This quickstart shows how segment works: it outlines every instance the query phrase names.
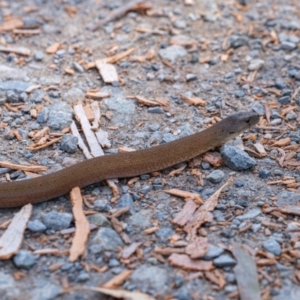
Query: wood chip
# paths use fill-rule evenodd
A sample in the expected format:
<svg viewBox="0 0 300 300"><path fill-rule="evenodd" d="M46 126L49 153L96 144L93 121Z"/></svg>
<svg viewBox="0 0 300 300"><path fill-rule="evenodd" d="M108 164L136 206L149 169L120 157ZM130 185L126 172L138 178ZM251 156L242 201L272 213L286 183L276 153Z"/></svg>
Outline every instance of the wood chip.
<svg viewBox="0 0 300 300"><path fill-rule="evenodd" d="M207 253L208 249L208 238L206 237L200 237L196 236L198 237L192 237L189 242L185 250L186 254L187 254L193 259L200 258L204 256Z"/></svg>
<svg viewBox="0 0 300 300"><path fill-rule="evenodd" d="M208 261L200 260L199 259L195 260L191 259L188 255L184 254L182 254L172 253L168 259L168 260L171 265L175 267L179 267L185 270L194 271L209 271L213 269L214 267L212 261Z"/></svg>
<svg viewBox="0 0 300 300"><path fill-rule="evenodd" d="M132 273L134 271L130 270L123 270L122 272L115 276L110 280L102 285L103 288L108 288L112 289L117 287L123 284L129 277Z"/></svg>
<svg viewBox="0 0 300 300"><path fill-rule="evenodd" d="M91 30L94 31L95 31L107 23L115 20L118 19L127 13L128 11L137 10L139 7L144 1L145 0L134 0L127 2L128 3L122 5L118 8L114 10L109 14L104 19L99 21L95 26L93 26Z"/></svg>
<svg viewBox="0 0 300 300"><path fill-rule="evenodd" d="M241 245L234 244L232 248L232 252L237 260L237 264L234 268L235 277L237 282L240 298L242 300L255 300L260 299L260 288L258 278L257 270L255 262L252 256L248 254L248 252L243 249Z"/></svg>
<svg viewBox="0 0 300 300"><path fill-rule="evenodd" d="M94 157L90 154L90 153L81 136L78 130L74 121L73 121L70 126L72 134L78 138L78 143L79 149L80 147L83 152L83 153L87 159L90 159Z"/></svg>
<svg viewBox="0 0 300 300"><path fill-rule="evenodd" d="M60 47L60 43L55 43L53 44L47 48L46 49L46 53L51 54L55 54L59 48Z"/></svg>
<svg viewBox="0 0 300 300"><path fill-rule="evenodd" d="M97 139L85 114L82 105L74 105L74 109L76 116L80 122L83 131L89 146L91 153L93 157L105 155L103 151L98 143Z"/></svg>
<svg viewBox="0 0 300 300"><path fill-rule="evenodd" d="M123 249L122 248L122 253L121 255L123 259L127 259L134 253L135 253L139 246L142 245L142 242L137 242L133 243L127 247Z"/></svg>
<svg viewBox="0 0 300 300"><path fill-rule="evenodd" d="M105 98L107 98L111 97L111 94L110 93L100 92L89 92L84 95L86 96L84 97L93 99L97 100Z"/></svg>
<svg viewBox="0 0 300 300"><path fill-rule="evenodd" d="M71 191L70 196L72 204L72 209L75 222L76 229L75 233L70 250L69 261L73 262L85 253L86 248L86 244L90 231L90 225L83 212L83 207L82 209L83 202L80 190L78 187L74 187Z"/></svg>
<svg viewBox="0 0 300 300"><path fill-rule="evenodd" d="M189 192L177 189L172 189L168 190L164 190L164 192L165 192L172 195L184 198L185 199L190 199L194 200L197 204L203 204L203 200L200 198L199 194Z"/></svg>
<svg viewBox="0 0 300 300"><path fill-rule="evenodd" d="M286 146L290 144L291 140L288 136L287 138L281 139L271 144L272 147L281 147Z"/></svg>
<svg viewBox="0 0 300 300"><path fill-rule="evenodd" d="M196 210L199 206L192 200L188 200L185 204L183 208L175 217L172 222L180 226L184 226L191 218Z"/></svg>
<svg viewBox="0 0 300 300"><path fill-rule="evenodd" d="M196 97L189 97L183 94L179 94L179 96L189 104L192 105L200 106L204 106L206 105L206 101L200 98Z"/></svg>
<svg viewBox="0 0 300 300"><path fill-rule="evenodd" d="M155 298L146 294L140 292L134 291L136 292L130 292L125 290L119 289L104 288L100 287L82 286L77 286L79 287L74 287L65 289L63 292L66 293L72 293L75 291L85 290L90 291L96 291L102 293L102 294L114 297L118 299L139 300L155 300Z"/></svg>
<svg viewBox="0 0 300 300"><path fill-rule="evenodd" d="M13 169L15 170L19 170L31 172L42 172L47 170L47 168L43 166L31 166L19 165L15 164L5 161L0 161L0 167Z"/></svg>
<svg viewBox="0 0 300 300"><path fill-rule="evenodd" d="M5 232L4 232L0 238L0 259L9 259L19 251L23 240L23 235L27 225L32 213L32 204L28 204L23 206L20 211L16 213Z"/></svg>
<svg viewBox="0 0 300 300"><path fill-rule="evenodd" d="M119 80L119 79L116 68L115 67L113 64L105 63L102 62L98 60L96 62L96 66L102 78L105 83L111 83L118 82Z"/></svg>
<svg viewBox="0 0 300 300"><path fill-rule="evenodd" d="M14 53L25 56L30 56L31 52L31 50L27 48L23 47L5 47L0 45L0 52L13 53Z"/></svg>

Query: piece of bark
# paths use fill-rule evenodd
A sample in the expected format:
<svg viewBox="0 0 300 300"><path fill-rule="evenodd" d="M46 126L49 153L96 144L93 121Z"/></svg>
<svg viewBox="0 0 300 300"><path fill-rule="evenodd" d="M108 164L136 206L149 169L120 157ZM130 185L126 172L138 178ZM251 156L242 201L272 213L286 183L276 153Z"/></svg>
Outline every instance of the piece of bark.
<svg viewBox="0 0 300 300"><path fill-rule="evenodd" d="M85 253L86 248L86 244L90 231L90 226L88 221L86 217L83 212L82 206L83 202L80 190L78 187L74 187L70 194L72 205L73 217L74 215L76 229L75 233L70 250L69 261L73 262Z"/></svg>
<svg viewBox="0 0 300 300"><path fill-rule="evenodd" d="M213 269L214 267L212 261L198 260L200 259L195 260L191 259L188 255L184 254L179 254L173 253L168 259L171 265L175 267L179 267L185 270L196 271L209 271Z"/></svg>
<svg viewBox="0 0 300 300"><path fill-rule="evenodd" d="M31 216L32 212L32 204L28 204L23 206L20 211L16 213L5 232L4 232L0 238L0 259L9 259L18 252L21 246L23 239L23 235L26 228L27 223Z"/></svg>
<svg viewBox="0 0 300 300"><path fill-rule="evenodd" d="M232 248L232 252L236 259L237 259L237 263L234 269L235 276L237 283L239 291L240 299L243 300L257 300L261 299L260 296L260 289L259 284L256 264L252 256L248 252L243 249L241 245L234 244Z"/></svg>
<svg viewBox="0 0 300 300"><path fill-rule="evenodd" d="M192 200L188 200L185 204L182 210L177 214L173 220L173 224L174 223L180 226L184 226L191 218L196 210L199 206Z"/></svg>
<svg viewBox="0 0 300 300"><path fill-rule="evenodd" d="M208 238L199 236L201 237L196 236L191 238L185 250L186 254L187 254L193 259L199 258L204 256L207 253L208 249Z"/></svg>
<svg viewBox="0 0 300 300"><path fill-rule="evenodd" d="M96 62L96 66L102 78L105 83L111 83L118 82L119 80L116 68L115 67L113 64L105 63L102 62L98 60Z"/></svg>

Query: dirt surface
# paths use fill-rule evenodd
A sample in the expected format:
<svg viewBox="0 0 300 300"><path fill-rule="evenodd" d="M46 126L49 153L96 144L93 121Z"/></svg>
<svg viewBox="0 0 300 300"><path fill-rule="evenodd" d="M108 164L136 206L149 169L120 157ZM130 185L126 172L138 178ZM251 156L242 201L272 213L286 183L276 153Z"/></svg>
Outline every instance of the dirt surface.
<svg viewBox="0 0 300 300"><path fill-rule="evenodd" d="M69 250L73 240L74 220L72 216L72 205L68 195L35 205L18 253L0 261L0 294L2 299L106 299L110 297L94 291L67 290L74 287L100 287L113 278L114 282L108 286L131 292L128 299L143 299L134 292L139 291L157 299L270 299L279 300L300 298L299 190L300 160L299 136L300 70L300 4L296 1L245 1L199 1L137 1L133 2L89 0L57 1L27 0L23 1L0 1L0 160L16 164L45 166L50 173L87 158L76 145L77 141L67 129L75 118L73 107L81 102L87 111L96 103L101 113L100 128L109 134L110 148L104 148L105 154L117 153L123 147L138 149L147 148L191 134L210 126L232 113L253 110L261 116L257 127L243 134L234 145L234 155L219 149L194 160L154 174L144 174L128 184L130 178L117 181L120 196L113 202L113 192L104 181L82 189L82 194L86 196L84 209L92 229L83 256L73 262L69 261ZM0 165L1 181L20 180L34 175ZM0 209L0 225L11 219L21 208ZM101 59L118 73L110 82L105 76L114 75L114 70L102 73L95 67ZM193 193L184 199L165 192L173 188ZM192 214L198 209L198 224L193 233ZM117 217L112 214L127 206L129 210ZM191 216L180 223L179 218L184 211ZM210 205L201 209L197 196ZM220 195L214 193L227 182ZM48 142L52 145L35 150ZM174 177L168 174L176 169ZM7 228L1 226L1 235ZM113 56L124 53L123 58Z"/></svg>

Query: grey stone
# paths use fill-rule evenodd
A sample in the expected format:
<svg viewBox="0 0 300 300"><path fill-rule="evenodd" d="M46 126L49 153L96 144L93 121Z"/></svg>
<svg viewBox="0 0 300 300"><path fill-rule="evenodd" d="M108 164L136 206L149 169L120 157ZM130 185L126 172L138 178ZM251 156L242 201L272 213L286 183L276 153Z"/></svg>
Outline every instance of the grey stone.
<svg viewBox="0 0 300 300"><path fill-rule="evenodd" d="M280 125L282 123L282 119L281 118L277 118L273 120L270 122L271 127L272 126Z"/></svg>
<svg viewBox="0 0 300 300"><path fill-rule="evenodd" d="M111 227L110 221L107 218L104 214L99 213L88 216L87 218L89 221L89 223L93 224L100 227Z"/></svg>
<svg viewBox="0 0 300 300"><path fill-rule="evenodd" d="M44 232L47 228L44 223L43 223L40 221L36 219L37 220L31 221L30 221L27 223L27 227L30 231L35 232Z"/></svg>
<svg viewBox="0 0 300 300"><path fill-rule="evenodd" d="M259 208L255 208L250 210L245 214L241 215L240 215L236 217L239 220L243 220L252 219L256 218L260 213L261 215L261 210Z"/></svg>
<svg viewBox="0 0 300 300"><path fill-rule="evenodd" d="M257 233L261 228L262 227L261 224L254 224L251 226L251 230L255 233Z"/></svg>
<svg viewBox="0 0 300 300"><path fill-rule="evenodd" d="M258 101L254 101L251 105L251 109L260 115L264 115L265 113L265 109L263 105L259 102Z"/></svg>
<svg viewBox="0 0 300 300"><path fill-rule="evenodd" d="M183 57L187 55L187 52L184 47L183 47L179 45L173 45L161 50L160 48L159 53L160 57L163 59L169 60L171 63L175 63L176 59L180 57Z"/></svg>
<svg viewBox="0 0 300 300"><path fill-rule="evenodd" d="M72 107L68 104L64 102L58 102L54 104L49 106L49 114L48 123L49 127L53 130L61 130L67 127L71 124L73 116L73 114Z"/></svg>
<svg viewBox="0 0 300 300"><path fill-rule="evenodd" d="M78 283L79 282L84 282L90 279L90 275L85 271L81 271L77 278Z"/></svg>
<svg viewBox="0 0 300 300"><path fill-rule="evenodd" d="M287 96L280 97L278 100L279 103L283 105L288 104L290 103L291 99L291 97L287 95Z"/></svg>
<svg viewBox="0 0 300 300"><path fill-rule="evenodd" d="M31 298L29 299L36 300L55 300L62 292L62 288L59 286L54 284L47 281L41 281L38 288L34 288L31 293Z"/></svg>
<svg viewBox="0 0 300 300"><path fill-rule="evenodd" d="M232 258L229 254L224 254L218 257L213 260L214 265L218 267L231 267L236 265L236 260Z"/></svg>
<svg viewBox="0 0 300 300"><path fill-rule="evenodd" d="M37 50L34 54L34 59L37 61L42 61L44 57L44 52L42 51Z"/></svg>
<svg viewBox="0 0 300 300"><path fill-rule="evenodd" d="M296 120L298 116L294 111L290 111L286 116L287 119L290 120Z"/></svg>
<svg viewBox="0 0 300 300"><path fill-rule="evenodd" d="M247 38L244 36L232 35L231 37L230 35L229 41L231 48L234 48L235 49L239 47L243 46L247 44Z"/></svg>
<svg viewBox="0 0 300 300"><path fill-rule="evenodd" d="M106 199L99 199L95 201L94 202L94 209L101 212L108 212L111 208L111 207L109 203Z"/></svg>
<svg viewBox="0 0 300 300"><path fill-rule="evenodd" d="M28 270L33 267L33 266L36 262L36 258L29 252L24 250L20 250L13 258L14 264L19 268L23 268Z"/></svg>
<svg viewBox="0 0 300 300"><path fill-rule="evenodd" d="M221 149L221 154L225 164L226 165L230 168L237 171L246 170L251 168L255 166L256 165L256 161L252 158L245 152L235 147L229 146L225 144Z"/></svg>
<svg viewBox="0 0 300 300"><path fill-rule="evenodd" d="M127 100L122 89L117 87L107 86L106 86L102 88L102 92L109 93L111 94L111 97L104 100L104 102L108 108L108 109L112 110L114 114L113 115L112 121L116 123L129 124L131 121L132 115L134 114L136 106L136 102L128 99Z"/></svg>
<svg viewBox="0 0 300 300"><path fill-rule="evenodd" d="M68 153L72 153L71 154L76 152L78 143L78 138L75 136L71 134L64 134L62 138L60 144L60 149Z"/></svg>
<svg viewBox="0 0 300 300"><path fill-rule="evenodd" d="M225 220L223 213L219 210L217 209L216 208L213 212L214 218L219 222L224 222Z"/></svg>
<svg viewBox="0 0 300 300"><path fill-rule="evenodd" d="M127 193L123 195L122 195L120 199L119 199L117 203L116 208L119 208L130 207L130 212L132 215L135 211L135 207L133 199L131 195L132 194Z"/></svg>
<svg viewBox="0 0 300 300"><path fill-rule="evenodd" d="M278 206L283 207L281 206L290 205L295 205L295 206L299 204L300 202L300 194L288 191L282 190L284 191L279 192L276 197L277 198L277 202Z"/></svg>
<svg viewBox="0 0 300 300"><path fill-rule="evenodd" d="M148 113L157 114L164 114L164 111L161 107L157 106L155 107L149 107L147 110Z"/></svg>
<svg viewBox="0 0 300 300"><path fill-rule="evenodd" d="M264 242L262 246L263 246L264 250L273 254L277 256L281 255L281 249L280 245L275 239L271 237L272 238L270 238Z"/></svg>
<svg viewBox="0 0 300 300"><path fill-rule="evenodd" d="M35 103L42 103L43 101L43 97L45 96L45 92L39 89L34 90L31 94L30 93L29 100L34 102Z"/></svg>
<svg viewBox="0 0 300 300"><path fill-rule="evenodd" d="M5 65L0 64L0 80L18 80L16 79L24 80L26 77L27 79L27 72L18 68L12 68ZM1 88L1 83L0 85L0 90ZM7 88L8 90L12 88ZM26 90L26 89L27 88L23 89ZM24 81L19 81L22 82ZM13 89L14 91L14 88Z"/></svg>
<svg viewBox="0 0 300 300"><path fill-rule="evenodd" d="M80 89L76 87L73 87L69 89L69 90L62 94L62 99L72 105L73 104L77 102L79 100L83 100L85 97L85 93Z"/></svg>
<svg viewBox="0 0 300 300"><path fill-rule="evenodd" d="M175 28L180 29L185 29L186 27L186 22L183 20L177 20L172 23Z"/></svg>
<svg viewBox="0 0 300 300"><path fill-rule="evenodd" d="M135 269L131 276L130 275L129 281L133 282L137 287L139 289L143 292L145 292L153 290L156 292L163 293L167 291L168 287L168 274L166 270L159 267L143 265Z"/></svg>
<svg viewBox="0 0 300 300"><path fill-rule="evenodd" d="M80 73L83 73L84 72L84 68L79 64L77 62L73 62L73 66L74 70Z"/></svg>
<svg viewBox="0 0 300 300"><path fill-rule="evenodd" d="M104 251L118 251L118 248L123 246L123 243L120 237L117 232L110 228L101 228L97 231L96 235L93 239L93 245L97 245L98 249L99 252Z"/></svg>
<svg viewBox="0 0 300 300"><path fill-rule="evenodd" d="M281 43L281 48L284 50L291 51L297 48L297 44L293 43L294 42L285 41Z"/></svg>
<svg viewBox="0 0 300 300"><path fill-rule="evenodd" d="M213 183L219 183L224 179L225 175L223 171L219 170L214 170L214 171L210 173L207 177L207 181L208 180Z"/></svg>
<svg viewBox="0 0 300 300"><path fill-rule="evenodd" d="M162 227L157 231L155 232L156 238L157 236L160 240L160 241L164 242L168 242L168 238L174 234L174 232L172 228L170 227Z"/></svg>
<svg viewBox="0 0 300 300"><path fill-rule="evenodd" d="M162 137L162 143L167 143L175 140L179 138L179 137L174 135L170 133L164 133Z"/></svg>
<svg viewBox="0 0 300 300"><path fill-rule="evenodd" d="M20 295L20 291L17 286L17 283L12 276L3 272L0 272L0 297L1 299L16 300L21 298Z"/></svg>
<svg viewBox="0 0 300 300"><path fill-rule="evenodd" d="M258 59L254 59L252 60L251 60L249 65L248 66L248 70L250 71L254 71L259 70L264 67L265 62L263 61L265 60Z"/></svg>
<svg viewBox="0 0 300 300"><path fill-rule="evenodd" d="M148 210L144 209L142 210L141 210L137 213L133 214L129 219L131 225L134 226L135 226L141 229L144 229L152 226L151 219L153 212L152 210Z"/></svg>
<svg viewBox="0 0 300 300"><path fill-rule="evenodd" d="M18 93L12 90L8 90L6 93L6 101L10 103L19 102L19 97Z"/></svg>
<svg viewBox="0 0 300 300"><path fill-rule="evenodd" d="M212 244L209 244L207 253L202 257L202 259L209 260L211 260L219 256L223 253L224 253L225 250L223 248L216 246Z"/></svg>
<svg viewBox="0 0 300 300"><path fill-rule="evenodd" d="M192 81L197 80L197 75L191 73L187 73L189 74L186 74L186 81L188 82Z"/></svg>
<svg viewBox="0 0 300 300"><path fill-rule="evenodd" d="M48 119L49 111L50 110L46 107L44 107L39 113L37 116L37 122L41 124L44 123L46 123Z"/></svg>
<svg viewBox="0 0 300 300"><path fill-rule="evenodd" d="M6 90L4 91L12 90L19 93L23 92L31 86L31 83L18 80L13 80L11 81L0 81L0 90Z"/></svg>
<svg viewBox="0 0 300 300"><path fill-rule="evenodd" d="M54 211L42 215L42 217L43 221L47 228L48 229L52 230L56 230L56 231L69 228L70 225L73 218L71 213L61 213Z"/></svg>

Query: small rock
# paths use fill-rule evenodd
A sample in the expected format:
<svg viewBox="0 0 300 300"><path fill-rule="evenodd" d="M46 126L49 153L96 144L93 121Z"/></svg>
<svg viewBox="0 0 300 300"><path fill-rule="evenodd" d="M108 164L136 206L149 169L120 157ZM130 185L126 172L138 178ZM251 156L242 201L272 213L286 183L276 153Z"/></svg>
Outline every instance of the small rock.
<svg viewBox="0 0 300 300"><path fill-rule="evenodd" d="M64 134L62 138L60 144L60 149L66 152L72 154L73 152L74 154L77 149L78 142L78 138L75 136L71 134Z"/></svg>
<svg viewBox="0 0 300 300"><path fill-rule="evenodd" d="M159 53L159 54L162 59L166 59L170 61L171 63L175 63L176 59L180 57L183 57L187 55L187 52L184 47L183 47L179 45L173 45L161 50L160 48Z"/></svg>
<svg viewBox="0 0 300 300"><path fill-rule="evenodd" d="M289 96L282 96L284 97L280 97L278 100L280 104L285 105L290 103L291 99L291 97Z"/></svg>
<svg viewBox="0 0 300 300"><path fill-rule="evenodd" d="M111 207L109 203L106 199L99 199L95 201L94 202L94 209L101 212L108 212L111 208Z"/></svg>
<svg viewBox="0 0 300 300"><path fill-rule="evenodd" d="M99 248L99 252L107 250L108 251L118 251L118 248L123 246L123 243L120 237L117 232L110 228L100 228L93 239L93 245L97 245Z"/></svg>
<svg viewBox="0 0 300 300"><path fill-rule="evenodd" d="M268 178L271 174L271 171L263 169L264 170L260 170L258 176L263 179L264 179Z"/></svg>
<svg viewBox="0 0 300 300"><path fill-rule="evenodd" d="M263 68L264 64L265 64L264 60L258 59L253 59L248 66L248 70L250 71L254 71L259 70L262 68Z"/></svg>
<svg viewBox="0 0 300 300"><path fill-rule="evenodd" d="M264 242L262 246L263 246L264 250L273 254L277 256L280 256L282 251L281 250L280 244L274 239L272 238L270 238Z"/></svg>
<svg viewBox="0 0 300 300"><path fill-rule="evenodd" d="M295 43L287 41L285 41L281 43L281 49L289 51L291 51L295 49L296 49L297 45Z"/></svg>
<svg viewBox="0 0 300 300"><path fill-rule="evenodd" d="M53 211L42 215L42 217L43 221L47 228L48 229L57 231L60 230L69 228L70 225L73 218L71 213L61 213Z"/></svg>
<svg viewBox="0 0 300 300"><path fill-rule="evenodd" d="M242 46L247 44L247 38L243 36L232 35L231 37L230 35L229 41L231 48L234 48L235 49Z"/></svg>
<svg viewBox="0 0 300 300"><path fill-rule="evenodd" d="M251 168L255 166L256 165L256 161L252 158L245 152L239 149L225 144L221 149L221 154L225 164L226 165L230 168L237 171L246 170Z"/></svg>
<svg viewBox="0 0 300 300"><path fill-rule="evenodd" d="M129 281L132 281L137 287L139 289L143 292L156 291L154 292L165 293L168 288L168 272L164 269L159 267L153 266L142 265L134 270L132 274L129 279Z"/></svg>
<svg viewBox="0 0 300 300"><path fill-rule="evenodd" d="M127 193L123 195L122 195L120 199L119 199L117 203L116 208L119 208L130 207L130 212L132 215L135 211L135 205L132 197L131 194Z"/></svg>
<svg viewBox="0 0 300 300"><path fill-rule="evenodd" d="M37 61L42 61L44 57L44 52L38 50L38 52L37 50L34 54L34 59Z"/></svg>
<svg viewBox="0 0 300 300"><path fill-rule="evenodd" d="M259 102L258 101L254 101L251 105L251 109L256 112L256 113L260 115L264 115L265 113L265 109L263 105Z"/></svg>
<svg viewBox="0 0 300 300"><path fill-rule="evenodd" d="M236 260L232 258L229 254L224 254L218 257L213 260L214 265L218 267L231 267L236 265Z"/></svg>
<svg viewBox="0 0 300 300"><path fill-rule="evenodd" d="M242 220L253 219L256 217L260 214L261 214L261 210L259 208L255 208L250 210L245 214L241 215L240 215L236 217L238 220Z"/></svg>
<svg viewBox="0 0 300 300"><path fill-rule="evenodd" d="M207 253L202 257L202 259L209 260L211 260L219 256L223 253L224 253L225 250L223 248L216 246L212 244L209 244Z"/></svg>
<svg viewBox="0 0 300 300"><path fill-rule="evenodd" d="M41 124L44 123L46 123L47 122L49 113L49 109L46 107L45 107L38 113L37 118L37 122Z"/></svg>
<svg viewBox="0 0 300 300"><path fill-rule="evenodd" d="M186 81L188 82L192 81L197 80L197 76L195 74L189 73L187 74L186 75Z"/></svg>
<svg viewBox="0 0 300 300"><path fill-rule="evenodd" d="M28 270L33 267L33 266L36 262L36 258L29 252L24 250L20 250L13 258L14 264L19 268L23 268Z"/></svg>
<svg viewBox="0 0 300 300"><path fill-rule="evenodd" d="M156 230L155 235L163 242L168 242L168 238L172 235L174 234L174 232L172 228L170 227L162 227L157 231Z"/></svg>
<svg viewBox="0 0 300 300"><path fill-rule="evenodd" d="M157 106L155 107L149 107L147 110L148 113L157 114L164 114L164 111L161 107Z"/></svg>
<svg viewBox="0 0 300 300"><path fill-rule="evenodd" d="M36 219L37 220L31 221L30 221L27 223L27 227L30 231L35 232L44 232L47 228L44 223L43 223L40 221Z"/></svg>
<svg viewBox="0 0 300 300"><path fill-rule="evenodd" d="M207 177L208 180L213 183L219 183L224 179L225 175L223 171L219 170L214 170L214 171L210 173Z"/></svg>
<svg viewBox="0 0 300 300"><path fill-rule="evenodd" d="M99 227L111 227L110 221L107 218L104 214L98 213L96 214L92 214L94 215L87 216L87 218L89 221L89 223L93 224Z"/></svg>
<svg viewBox="0 0 300 300"><path fill-rule="evenodd" d="M261 228L262 227L261 224L254 224L251 226L251 230L255 233L257 233Z"/></svg>

